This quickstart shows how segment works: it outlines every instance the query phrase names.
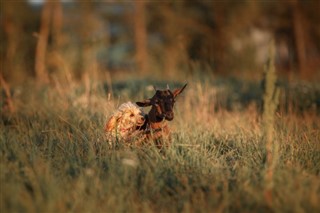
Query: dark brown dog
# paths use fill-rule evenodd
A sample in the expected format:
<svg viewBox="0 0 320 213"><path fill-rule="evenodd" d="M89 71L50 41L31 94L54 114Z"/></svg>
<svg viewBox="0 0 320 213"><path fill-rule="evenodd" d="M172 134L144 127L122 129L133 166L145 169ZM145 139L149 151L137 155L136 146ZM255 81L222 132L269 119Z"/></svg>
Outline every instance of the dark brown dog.
<svg viewBox="0 0 320 213"><path fill-rule="evenodd" d="M140 102L136 102L137 106L143 107L152 106L151 109L147 115L145 115L145 122L143 126L137 129L145 134L145 139L150 140L150 139L154 141L157 147L161 149L166 141L169 141L170 137L170 130L166 122L173 120L174 116L173 108L176 100L176 97L183 92L183 91L187 85L186 83L182 88L171 91L167 86L167 90L159 90L155 89L156 91L155 95L151 98Z"/></svg>

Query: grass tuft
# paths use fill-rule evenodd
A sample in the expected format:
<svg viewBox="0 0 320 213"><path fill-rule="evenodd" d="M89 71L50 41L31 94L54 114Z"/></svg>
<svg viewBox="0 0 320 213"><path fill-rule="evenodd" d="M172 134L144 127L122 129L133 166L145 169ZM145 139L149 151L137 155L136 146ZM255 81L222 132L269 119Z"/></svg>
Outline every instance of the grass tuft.
<svg viewBox="0 0 320 213"><path fill-rule="evenodd" d="M273 175L272 205L267 201L264 194L265 184L265 148L263 144L264 126L258 110L253 106L229 111L216 105L217 95L220 90L208 83L194 82L189 84L184 94L180 97L175 106L175 119L169 125L173 130L172 145L162 154L153 146L127 148L123 147L114 148L105 143L103 128L106 117L110 115L119 102L141 98L145 91L141 89L136 95L124 96L120 99L115 97L111 98L102 90L97 90L84 97L82 92L75 92L76 88L67 89L64 93L53 88L42 91L33 91L27 87L15 98L16 112L9 114L1 114L0 131L0 212L182 212L275 212L318 212L320 208L319 200L320 196L320 176L319 118L311 112L305 112L303 116L291 113L280 113L275 115L273 123L273 140L279 144L277 163Z"/></svg>

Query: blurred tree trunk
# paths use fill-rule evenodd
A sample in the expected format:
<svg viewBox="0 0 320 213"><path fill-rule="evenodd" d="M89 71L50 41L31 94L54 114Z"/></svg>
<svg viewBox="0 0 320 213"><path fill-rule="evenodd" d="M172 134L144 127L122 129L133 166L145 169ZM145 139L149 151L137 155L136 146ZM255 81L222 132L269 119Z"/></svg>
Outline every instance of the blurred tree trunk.
<svg viewBox="0 0 320 213"><path fill-rule="evenodd" d="M81 69L80 78L84 84L85 88L85 92L87 99L89 105L91 102L91 92L93 87L95 87L95 83L98 79L99 69L97 58L97 53L99 46L104 44L99 42L101 38L97 33L102 31L103 27L105 27L105 23L101 22L99 14L95 13L95 9L100 5L96 2L92 1L79 1L81 8L82 21L80 27L81 40L80 59Z"/></svg>
<svg viewBox="0 0 320 213"><path fill-rule="evenodd" d="M301 12L301 6L298 1L299 0L294 0L290 3L292 3L292 11L293 21L294 37L298 66L299 72L301 76L306 77L308 71L306 66L307 64L306 50L305 37L305 32L302 13Z"/></svg>
<svg viewBox="0 0 320 213"><path fill-rule="evenodd" d="M166 40L164 56L164 69L163 73L168 77L170 78L175 72L177 68L178 58L178 53L176 37L177 37L177 27L176 29L177 19L176 15L174 12L174 8L170 5L164 5L162 8L162 13L164 17L165 23L165 28L164 26L165 32Z"/></svg>
<svg viewBox="0 0 320 213"><path fill-rule="evenodd" d="M213 16L214 24L213 34L212 34L214 38L212 39L213 45L215 49L213 52L214 67L216 72L220 74L222 74L228 70L225 70L226 64L226 52L228 37L228 32L224 29L226 29L226 16L228 8L227 9L228 5L227 5L223 2L217 1L212 1Z"/></svg>
<svg viewBox="0 0 320 213"><path fill-rule="evenodd" d="M6 3L2 3L3 10L0 12L3 12L3 21L1 24L3 25L3 29L5 34L6 41L3 41L3 46L6 46L6 50L5 54L3 58L1 56L1 60L3 60L3 66L1 66L1 72L3 72L4 77L10 80L20 78L18 70L19 64L17 64L17 60L19 56L19 51L17 51L19 48L19 44L21 41L21 28L20 23L16 20L15 13L15 7L14 2L4 2Z"/></svg>
<svg viewBox="0 0 320 213"><path fill-rule="evenodd" d="M63 24L63 12L61 2L60 0L55 0L53 3L53 15L52 26L53 44L55 48L56 49L60 49L62 42L62 37L61 33Z"/></svg>
<svg viewBox="0 0 320 213"><path fill-rule="evenodd" d="M92 35L95 30L96 21L94 15L93 10L94 2L88 1L80 1L81 9L82 22L80 31L81 37L81 45L80 54L81 73L78 73L78 77L83 80L86 84L86 86L89 82L89 74L93 71L92 67L95 62L95 53L93 47L93 42Z"/></svg>
<svg viewBox="0 0 320 213"><path fill-rule="evenodd" d="M50 21L52 13L52 2L48 0L43 4L43 6L41 16L40 32L39 32L37 45L36 49L35 64L35 69L37 81L42 84L46 84L49 83L49 79L48 74L46 67L46 57L48 41L50 25Z"/></svg>
<svg viewBox="0 0 320 213"><path fill-rule="evenodd" d="M61 75L65 77L67 75L65 67L66 64L64 59L62 50L63 46L63 35L62 31L63 23L63 12L62 5L60 0L55 0L52 4L52 22L51 31L52 42L49 47L47 53L47 59L46 61L47 69L51 74L51 72L55 74L55 77ZM59 78L60 81L65 78Z"/></svg>
<svg viewBox="0 0 320 213"><path fill-rule="evenodd" d="M164 33L165 37L164 62L164 74L170 78L177 74L182 70L186 70L188 66L188 52L187 47L190 41L190 34L184 32L188 31L189 32L195 29L199 32L205 34L208 32L204 29L202 24L201 24L189 17L183 16L183 14L185 7L184 2L180 1L174 1L176 2L166 4L162 4L161 11L164 18Z"/></svg>
<svg viewBox="0 0 320 213"><path fill-rule="evenodd" d="M4 6L3 13L4 11L4 19L3 26L4 31L6 34L7 41L7 45L5 59L4 64L5 62L5 72L10 75L14 69L13 68L14 64L14 60L18 44L18 37L17 39L18 33L18 28L12 19L13 19L13 13L14 15L13 9L13 5L9 3L7 3L1 6Z"/></svg>
<svg viewBox="0 0 320 213"><path fill-rule="evenodd" d="M146 27L145 8L145 1L141 0L136 0L134 1L135 7L134 22L135 22L134 26L135 38L135 47L136 49L135 58L139 71L141 74L145 74L148 70L148 65L147 44L147 31Z"/></svg>

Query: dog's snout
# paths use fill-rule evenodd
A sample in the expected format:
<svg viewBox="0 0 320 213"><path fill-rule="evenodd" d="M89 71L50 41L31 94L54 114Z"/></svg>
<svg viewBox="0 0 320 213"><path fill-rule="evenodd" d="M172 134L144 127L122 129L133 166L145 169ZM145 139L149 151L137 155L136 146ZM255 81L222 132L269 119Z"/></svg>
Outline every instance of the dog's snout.
<svg viewBox="0 0 320 213"><path fill-rule="evenodd" d="M137 120L137 122L139 126L143 125L143 124L145 121L145 119L143 115L139 116L139 118Z"/></svg>
<svg viewBox="0 0 320 213"><path fill-rule="evenodd" d="M174 116L173 112L167 112L165 118L166 116L166 119L170 121L173 120Z"/></svg>

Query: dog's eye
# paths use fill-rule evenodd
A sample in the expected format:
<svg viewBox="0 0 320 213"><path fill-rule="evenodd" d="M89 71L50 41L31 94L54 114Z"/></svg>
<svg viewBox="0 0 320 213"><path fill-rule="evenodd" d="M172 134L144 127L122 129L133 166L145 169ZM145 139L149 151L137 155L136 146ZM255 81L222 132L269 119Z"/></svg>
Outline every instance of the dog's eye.
<svg viewBox="0 0 320 213"><path fill-rule="evenodd" d="M134 117L134 114L132 113L131 112L130 117Z"/></svg>

